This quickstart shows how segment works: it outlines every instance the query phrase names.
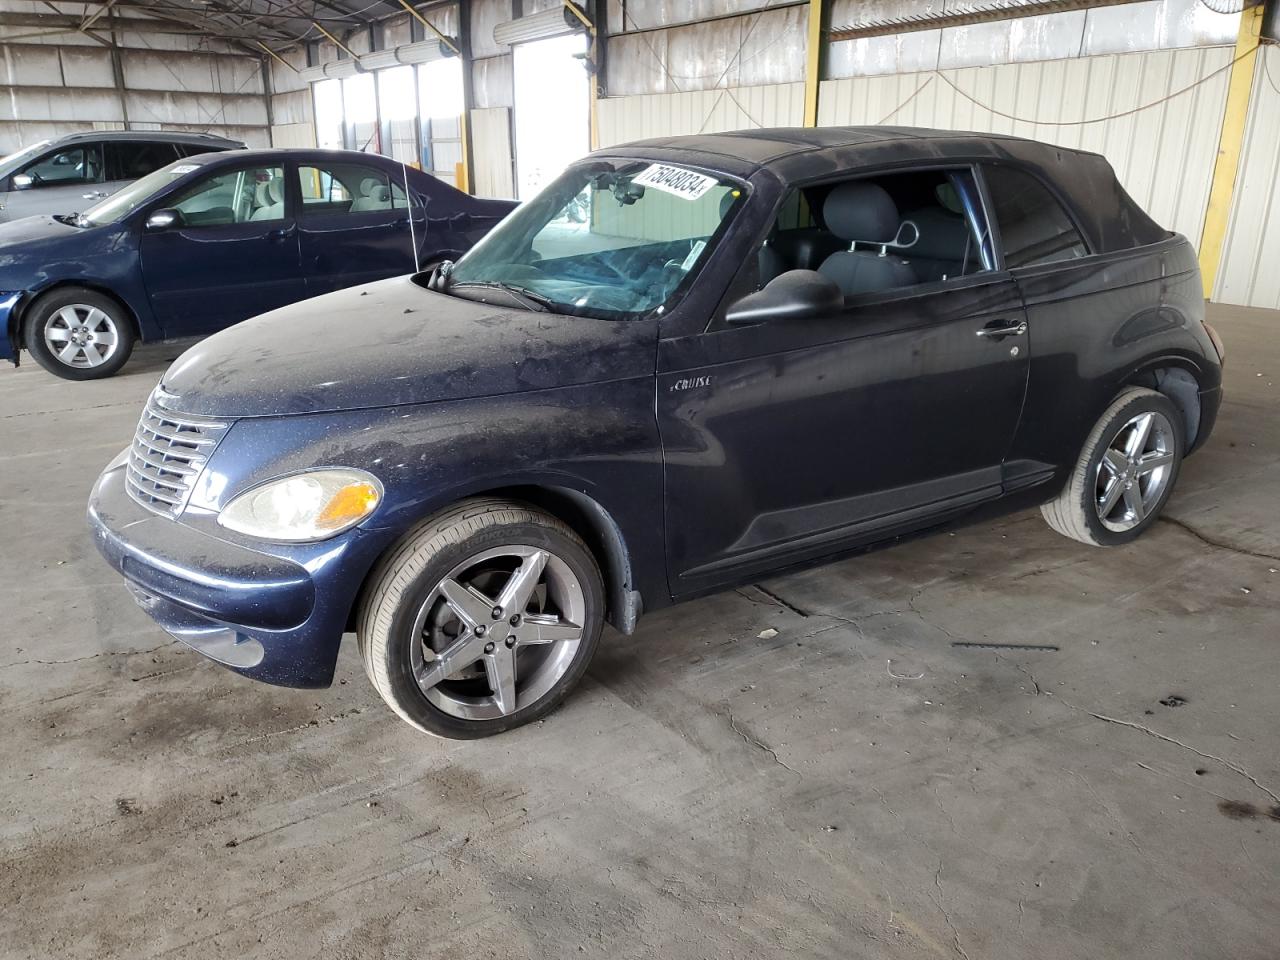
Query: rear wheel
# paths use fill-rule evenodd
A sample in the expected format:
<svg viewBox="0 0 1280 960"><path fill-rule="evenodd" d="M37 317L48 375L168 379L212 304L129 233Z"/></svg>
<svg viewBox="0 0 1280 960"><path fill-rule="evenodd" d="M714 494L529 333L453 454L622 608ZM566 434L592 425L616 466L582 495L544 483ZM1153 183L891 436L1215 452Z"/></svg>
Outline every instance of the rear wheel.
<svg viewBox="0 0 1280 960"><path fill-rule="evenodd" d="M1172 491L1185 450L1181 416L1170 400L1155 391L1135 387L1124 390L1104 413L1091 432L1067 485L1055 499L1041 506L1042 513L1049 525L1061 534L1091 545L1108 546L1130 542L1153 524Z"/></svg>
<svg viewBox="0 0 1280 960"><path fill-rule="evenodd" d="M366 670L379 694L406 721L428 733L461 740L489 736L537 719L555 707L580 679L596 649L603 623L603 586L597 563L581 539L564 523L531 507L506 501L486 500L465 503L414 530L378 564L361 607L357 631Z"/></svg>
<svg viewBox="0 0 1280 960"><path fill-rule="evenodd" d="M64 287L46 294L31 304L24 326L26 347L41 366L58 377L71 380L96 379L114 375L129 358L135 339L132 322L118 301L92 290L78 287Z"/></svg>

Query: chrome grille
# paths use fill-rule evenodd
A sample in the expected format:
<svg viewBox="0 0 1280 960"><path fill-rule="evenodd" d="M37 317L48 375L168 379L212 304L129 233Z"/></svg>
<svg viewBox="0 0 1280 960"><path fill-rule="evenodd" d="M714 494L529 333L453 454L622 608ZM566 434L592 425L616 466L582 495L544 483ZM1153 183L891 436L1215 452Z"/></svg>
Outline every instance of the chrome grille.
<svg viewBox="0 0 1280 960"><path fill-rule="evenodd" d="M156 512L176 516L185 506L200 472L229 425L220 421L170 413L158 406L154 395L149 399L139 422L131 449L126 477L127 491L135 501Z"/></svg>

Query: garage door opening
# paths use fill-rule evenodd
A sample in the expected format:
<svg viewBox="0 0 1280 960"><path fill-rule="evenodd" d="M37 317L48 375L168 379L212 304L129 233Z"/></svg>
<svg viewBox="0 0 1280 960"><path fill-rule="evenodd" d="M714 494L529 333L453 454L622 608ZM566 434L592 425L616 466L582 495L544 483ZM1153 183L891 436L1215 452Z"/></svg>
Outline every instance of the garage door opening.
<svg viewBox="0 0 1280 960"><path fill-rule="evenodd" d="M587 39L582 33L516 44L513 49L514 61L517 189L519 199L528 199L560 173L567 165L590 151L589 80L583 57L587 50Z"/></svg>

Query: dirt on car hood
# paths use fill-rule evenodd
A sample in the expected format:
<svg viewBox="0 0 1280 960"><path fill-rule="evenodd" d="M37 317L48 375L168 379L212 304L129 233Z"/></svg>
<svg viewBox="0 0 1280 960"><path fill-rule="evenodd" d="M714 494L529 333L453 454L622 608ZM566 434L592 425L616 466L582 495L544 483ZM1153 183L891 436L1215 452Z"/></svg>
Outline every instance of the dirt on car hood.
<svg viewBox="0 0 1280 960"><path fill-rule="evenodd" d="M163 376L161 402L175 412L229 418L330 412L507 394L633 377L653 372L657 324L647 321L610 321L487 304L428 291L408 276L346 289L264 314L209 337L180 356Z"/></svg>

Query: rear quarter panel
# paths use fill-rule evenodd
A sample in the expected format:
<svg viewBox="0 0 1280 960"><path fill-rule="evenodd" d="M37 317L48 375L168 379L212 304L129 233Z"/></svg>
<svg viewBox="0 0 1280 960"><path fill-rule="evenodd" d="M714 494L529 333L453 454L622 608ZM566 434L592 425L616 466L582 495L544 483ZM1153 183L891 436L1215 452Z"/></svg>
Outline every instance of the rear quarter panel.
<svg viewBox="0 0 1280 960"><path fill-rule="evenodd" d="M1221 386L1221 367L1204 325L1204 299L1194 250L1184 237L1173 235L1156 244L1064 262L1014 270L1014 276L1025 300L1029 326L1030 374L1023 415L1009 459L1034 461L1055 466L1055 486L1064 481L1093 425L1121 389L1148 370L1178 366L1193 375L1204 392Z"/></svg>

